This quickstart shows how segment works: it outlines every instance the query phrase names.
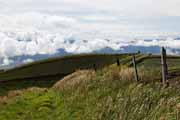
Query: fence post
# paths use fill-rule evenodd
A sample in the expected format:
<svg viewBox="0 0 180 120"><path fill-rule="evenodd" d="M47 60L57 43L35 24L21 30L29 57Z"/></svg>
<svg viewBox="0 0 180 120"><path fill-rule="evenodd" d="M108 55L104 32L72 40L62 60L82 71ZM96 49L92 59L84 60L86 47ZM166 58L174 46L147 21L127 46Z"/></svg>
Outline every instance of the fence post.
<svg viewBox="0 0 180 120"><path fill-rule="evenodd" d="M95 71L97 70L96 65L97 64L93 64L93 67Z"/></svg>
<svg viewBox="0 0 180 120"><path fill-rule="evenodd" d="M136 62L135 55L133 55L133 64L135 72L135 79L137 83L139 81L137 68Z"/></svg>
<svg viewBox="0 0 180 120"><path fill-rule="evenodd" d="M166 57L166 51L164 47L162 47L161 50L161 57L162 71L162 80L163 86L164 88L168 86L167 74L168 74L167 66Z"/></svg>
<svg viewBox="0 0 180 120"><path fill-rule="evenodd" d="M120 62L118 57L117 60L117 66L120 66Z"/></svg>

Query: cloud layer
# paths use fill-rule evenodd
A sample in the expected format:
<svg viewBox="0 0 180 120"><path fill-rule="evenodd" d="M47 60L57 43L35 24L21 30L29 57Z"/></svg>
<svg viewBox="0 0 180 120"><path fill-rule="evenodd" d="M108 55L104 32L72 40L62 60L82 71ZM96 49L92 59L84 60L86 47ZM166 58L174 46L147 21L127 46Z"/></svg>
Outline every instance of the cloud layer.
<svg viewBox="0 0 180 120"><path fill-rule="evenodd" d="M148 47L156 46L159 47L164 46L168 48L168 52L172 54L179 54L178 50L180 47L180 40L178 39L180 28L179 22L180 18L180 7L180 0L152 0L148 1L142 0L90 0L92 1L86 0L33 0L0 0L0 5L1 9L0 14L0 65L3 66L17 63L16 56L25 56L48 55L61 54L62 51L66 53L87 53L102 50L108 48L114 51L120 52L124 49L130 46L139 47L139 46ZM27 58L20 61L22 63L32 62L33 58Z"/></svg>
<svg viewBox="0 0 180 120"><path fill-rule="evenodd" d="M180 40L174 38L170 38L166 37L159 39L152 38L148 41L144 39L136 39L124 37L120 37L111 39L107 39L103 36L102 38L98 33L97 37L94 32L87 31L88 35L90 32L94 37L87 37L86 34L83 38L83 33L85 33L85 29L78 30L79 28L83 28L81 23L79 19L75 19L70 17L51 15L32 13L30 14L24 14L11 16L7 16L1 15L0 18L0 29L1 27L0 36L0 53L1 65L8 65L14 62L11 58L18 56L33 56L38 54L40 55L57 54L59 51L59 49L63 49L66 53L89 53L95 51L99 51L105 48L110 48L115 51L123 50L124 47L133 46L144 46L146 47L157 46L161 47L162 46L173 49L180 49ZM27 60L23 60L22 63L34 61L27 57ZM77 23L77 26L72 25ZM13 21L11 20L13 17Z"/></svg>
<svg viewBox="0 0 180 120"><path fill-rule="evenodd" d="M115 45L113 40L108 42L100 39L96 38L89 40L84 40L82 35L80 34L87 34L89 33L94 34L92 30L92 32L87 30L85 32L86 26L86 24L82 24L76 19L69 17L42 14L32 13L31 14L15 15L7 16L1 15L0 18L0 36L1 40L0 45L1 49L0 50L1 57L10 57L22 55L26 55L47 54L52 54L56 53L59 48L63 48L64 49L68 52L76 52L74 53L83 52L90 52L96 49L100 49L105 46L112 46L117 49L116 43ZM112 44L109 44L109 42L112 42ZM97 43L101 43L102 44L97 44Z"/></svg>
<svg viewBox="0 0 180 120"><path fill-rule="evenodd" d="M90 13L95 12L95 13L99 12L103 12L114 13L127 16L133 15L152 16L180 16L180 13L177 11L180 11L180 1L178 0L90 0L92 1L86 0L45 0L47 1L41 0L5 0L7 1L2 0L0 1L1 9L2 7L1 12L8 12L8 11L12 12L16 12L39 11L43 12L70 13L75 13L73 12L80 13Z"/></svg>

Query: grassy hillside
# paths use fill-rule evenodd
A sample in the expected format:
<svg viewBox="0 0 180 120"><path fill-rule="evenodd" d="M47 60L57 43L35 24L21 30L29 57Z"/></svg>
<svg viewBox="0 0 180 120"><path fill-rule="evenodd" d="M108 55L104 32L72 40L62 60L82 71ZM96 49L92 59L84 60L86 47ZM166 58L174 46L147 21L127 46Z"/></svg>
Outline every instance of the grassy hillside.
<svg viewBox="0 0 180 120"><path fill-rule="evenodd" d="M74 120L180 120L180 99L179 86L173 84L168 88L162 89L160 81L160 71L158 71L159 58L149 58L139 63L138 70L141 82L139 83L134 82L134 73L132 68L127 66L122 65L118 68L117 65L112 65L104 68L97 71L89 70L78 71L64 78L56 83L52 87L46 88L31 88L20 90L13 91L9 91L6 96L2 96L0 100L0 119L5 120ZM170 59L169 64L173 65L169 69L176 67L172 64L178 65L173 62L179 59ZM157 67L157 71L153 69ZM147 67L152 69L146 69Z"/></svg>
<svg viewBox="0 0 180 120"><path fill-rule="evenodd" d="M95 66L97 69L114 63L118 60L117 59L121 60L122 57L123 59L129 56L129 54L116 54L112 55L108 54L83 54L81 55L77 55L67 56L56 58L39 61L29 64L25 65L9 70L5 71L0 73L0 81L18 79L29 78L43 76L51 76L55 75L63 76L67 74L71 73L79 69L83 69L92 68Z"/></svg>

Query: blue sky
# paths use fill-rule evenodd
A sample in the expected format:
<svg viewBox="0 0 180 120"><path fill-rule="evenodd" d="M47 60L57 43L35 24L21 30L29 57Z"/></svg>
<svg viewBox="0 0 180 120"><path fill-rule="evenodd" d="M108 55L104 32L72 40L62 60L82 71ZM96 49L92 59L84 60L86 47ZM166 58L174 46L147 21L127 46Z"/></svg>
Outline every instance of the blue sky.
<svg viewBox="0 0 180 120"><path fill-rule="evenodd" d="M60 48L61 49L68 53L87 53L100 50L108 47L115 51L119 51L128 46L141 46L145 47L158 46L164 46L171 49L176 49L180 48L180 41L175 39L180 36L180 23L179 25L180 17L180 0L0 0L0 5L1 9L0 14L0 65L8 65L15 62L12 58L18 56L54 55L58 53ZM30 58L26 58L22 63L27 63L25 62L34 60ZM152 41L145 41L146 38L152 38ZM179 54L179 52L175 51L176 52L168 51L171 53ZM164 40L155 40L160 38Z"/></svg>

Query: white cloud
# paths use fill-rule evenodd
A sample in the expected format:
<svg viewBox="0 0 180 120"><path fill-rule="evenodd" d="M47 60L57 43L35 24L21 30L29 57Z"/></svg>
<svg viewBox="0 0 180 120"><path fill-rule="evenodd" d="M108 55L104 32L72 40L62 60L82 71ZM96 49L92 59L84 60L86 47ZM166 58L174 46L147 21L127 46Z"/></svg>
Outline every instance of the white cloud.
<svg viewBox="0 0 180 120"><path fill-rule="evenodd" d="M162 40L158 40L146 41L142 39L143 40L138 40L134 41L132 45L139 46L143 46L147 47L154 46L165 47L169 48L178 49L180 48L180 40L172 39L173 38L169 38Z"/></svg>
<svg viewBox="0 0 180 120"><path fill-rule="evenodd" d="M131 38L125 37L127 36L121 37L125 34L131 34L128 31L128 26L124 25L118 27L117 24L97 23L82 23L80 18L69 17L65 16L52 15L37 13L29 13L25 14L15 14L11 16L5 15L0 15L0 41L1 39L0 46L0 58L8 58L16 56L28 55L47 54L52 54L57 53L60 48L64 49L66 52L77 53L85 53L94 51L102 49L108 47L114 50L118 50L122 48L121 47L130 45L149 46L164 46L172 48L180 48L180 41L172 39L158 40L154 40L150 42L139 39L132 43L133 37ZM75 39L73 43L68 42L70 38L71 39ZM100 15L100 17L96 19L103 19ZM117 37L118 34L120 34L120 37ZM89 19L95 19L93 17ZM110 39L109 41L104 39Z"/></svg>
<svg viewBox="0 0 180 120"><path fill-rule="evenodd" d="M139 35L146 36L150 36L154 35L157 37L160 35L157 29L161 27L160 31L164 30L165 25L165 31L172 30L179 31L178 22L172 21L168 19L164 24L161 24L164 20L162 16L180 16L180 0L89 0L25 0L0 0L0 5L1 9L0 14L0 59L3 65L7 65L13 62L10 58L15 56L45 54L52 54L57 53L60 48L64 49L66 52L79 53L85 53L90 52L108 47L114 50L118 50L125 46L131 45L138 46L163 46L178 49L180 48L180 41L173 39L146 41L143 39L138 39L131 43L134 37ZM162 32L161 35L169 36L173 34L174 32ZM69 39L74 39L75 41L70 44ZM159 22L151 18L155 18L158 16ZM104 39L110 39L109 41Z"/></svg>
<svg viewBox="0 0 180 120"><path fill-rule="evenodd" d="M48 54L52 54L57 53L60 48L64 49L68 52L77 53L85 53L90 52L107 47L111 47L114 49L119 49L122 44L117 45L115 41L110 41L108 42L99 37L105 34L99 32L97 36L95 31L99 31L107 28L112 29L111 26L100 26L96 28L98 26L96 23L90 24L85 23L81 23L79 19L63 16L51 15L36 13L28 13L26 14L15 14L11 16L5 15L0 15L0 41L1 39L0 46L0 58L8 58L18 56L27 55ZM96 36L87 38L88 35L83 36L83 32L91 33L91 36ZM71 44L67 41L72 37L76 41ZM84 39L87 39L87 42L84 42Z"/></svg>
<svg viewBox="0 0 180 120"><path fill-rule="evenodd" d="M21 62L23 63L30 63L34 61L33 59L26 59Z"/></svg>
<svg viewBox="0 0 180 120"><path fill-rule="evenodd" d="M81 17L82 20L94 22L109 22L107 21L111 22L114 21L118 21L118 18L112 16L102 15L89 15Z"/></svg>
<svg viewBox="0 0 180 120"><path fill-rule="evenodd" d="M14 61L8 58L4 58L2 62L1 66L6 66L12 64Z"/></svg>
<svg viewBox="0 0 180 120"><path fill-rule="evenodd" d="M168 49L166 49L167 54L170 55L179 55L180 53L180 51L170 49L169 47Z"/></svg>
<svg viewBox="0 0 180 120"><path fill-rule="evenodd" d="M3 6L1 12L5 11L8 12L8 11L13 12L41 11L60 12L88 12L99 12L104 11L121 15L137 15L150 16L159 15L180 16L180 13L177 11L180 11L180 1L178 0L45 0L47 1L41 0L8 0L4 1L0 1L1 6Z"/></svg>

